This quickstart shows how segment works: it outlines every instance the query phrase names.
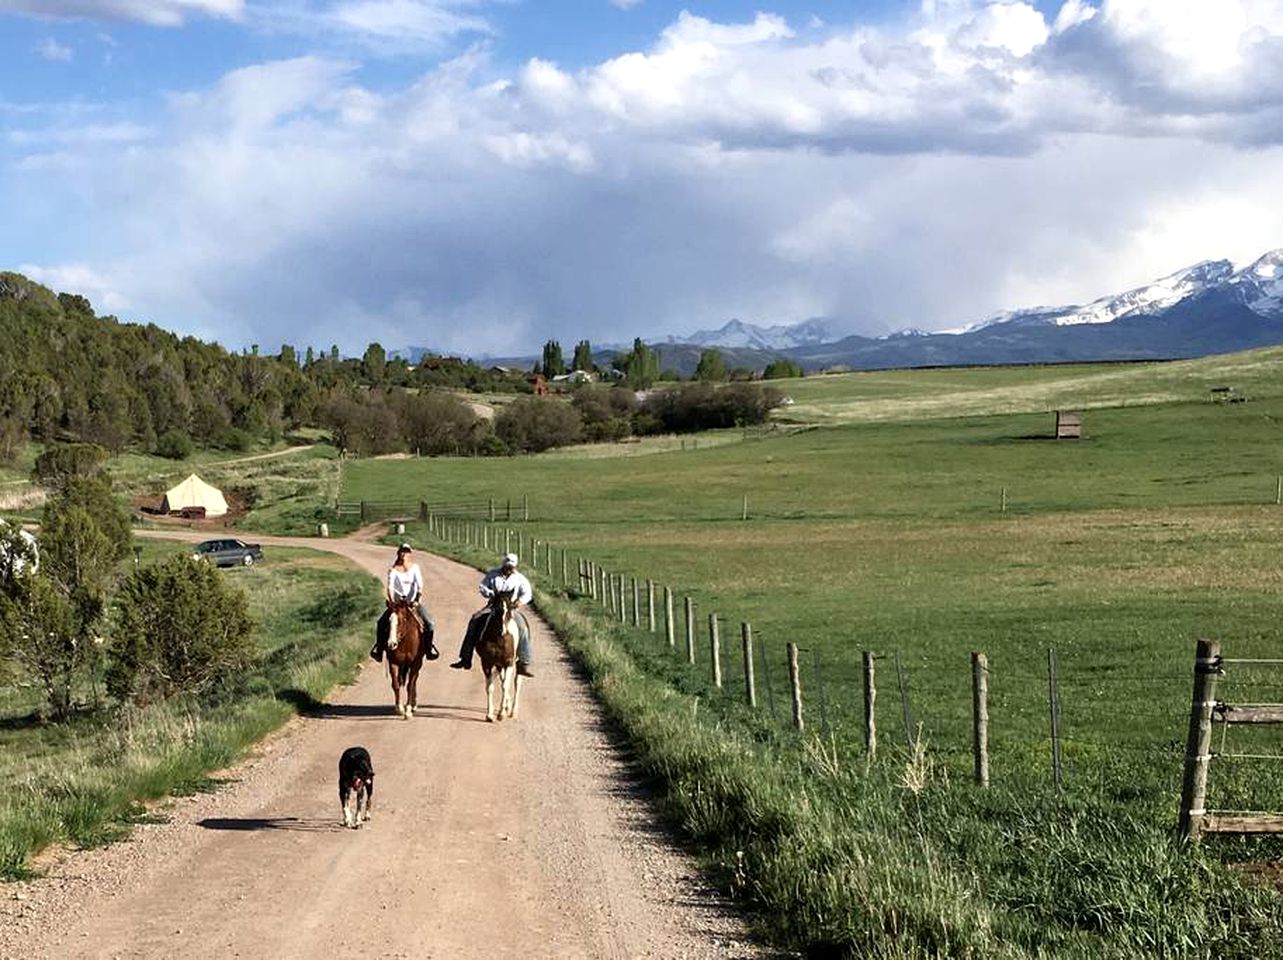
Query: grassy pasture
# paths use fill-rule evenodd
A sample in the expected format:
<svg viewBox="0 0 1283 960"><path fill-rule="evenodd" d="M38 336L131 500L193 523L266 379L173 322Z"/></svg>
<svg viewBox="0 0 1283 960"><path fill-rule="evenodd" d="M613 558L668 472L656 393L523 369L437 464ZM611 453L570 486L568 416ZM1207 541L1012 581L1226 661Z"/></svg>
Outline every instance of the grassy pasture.
<svg viewBox="0 0 1283 960"><path fill-rule="evenodd" d="M819 428L786 436L629 458L561 454L499 461L431 460L347 464L344 498L460 500L530 496L531 520L521 531L629 575L655 578L697 601L698 665L691 671L654 638L611 627L610 650L585 639L585 652L641 699L608 685L603 697L656 705L654 721L618 718L652 746L682 823L736 879L733 848L755 842L693 800L711 789L708 776L752 777L725 757L753 754L764 770L801 769L788 804L842 811L865 827L834 827L845 852L814 851L821 864L878 856L867 845L904 857L836 941L870 950L898 904L922 922L895 952L883 945L870 956L995 955L995 930L1014 956L1280 955L1279 926L1260 927L1225 874L1196 891L1188 871L1214 870L1213 861L1172 855L1167 839L1175 822L1194 639L1217 636L1235 657L1281 657L1283 509L1274 503L1283 457L1283 350L1181 364L897 373L809 379L786 387ZM1269 762L1216 760L1209 805L1229 809L1283 809L1283 787ZM990 655L992 793L979 798L969 787L970 650ZM863 779L859 650L879 651L879 736L889 765ZM915 759L906 747L893 654L904 666L913 718L923 725L930 810L902 806ZM801 644L808 724L831 734L821 741L789 737L783 645ZM1046 674L1049 647L1058 659L1066 793L1059 801L1051 789ZM1283 702L1283 668L1233 667L1225 683L1226 700ZM699 716L717 720L715 758L686 756L652 738ZM759 638L759 716L742 710L738 633L740 620L751 621ZM1090 408L1082 442L1053 443L1046 397ZM807 882L818 865L803 858L776 877L781 889L747 893L774 910L807 910L782 891ZM705 620L710 610L722 615L728 687L719 694L709 683ZM1278 857L1278 843L1219 839L1205 852L1225 860ZM1277 732L1234 730L1225 752L1283 754ZM973 416L933 417L934 398L942 389L969 396ZM1243 404L1210 404L1207 387L1225 383L1252 398ZM1117 929L1096 929L1088 914L1108 900ZM746 781L740 799L752 809L772 800ZM789 935L814 944L832 915ZM933 946L933 923L954 931L953 947ZM762 852L761 871L782 870L779 850ZM850 919L852 907L836 892L828 907ZM576 605L557 615L587 633ZM915 841L935 874L911 863ZM881 814L854 814L857 796ZM751 519L739 519L746 493Z"/></svg>
<svg viewBox="0 0 1283 960"><path fill-rule="evenodd" d="M248 590L252 612L259 626L260 657L252 668L201 697L184 697L143 709L93 709L94 689L81 691L88 708L69 724L45 724L36 713L40 700L37 691L21 677L0 678L0 878L16 879L30 872L30 855L54 843L92 846L115 838L145 812L142 802L208 788L214 775L311 699L321 699L336 684L352 677L364 653L369 623L377 612L367 576L334 557L309 551L272 549L259 566L225 572ZM142 563L189 548L144 541Z"/></svg>
<svg viewBox="0 0 1283 960"><path fill-rule="evenodd" d="M1021 413L1060 409L1111 407L1208 401L1212 387L1229 386L1238 394L1250 397L1279 396L1283 391L1278 375L1283 358L1283 347L1165 363L1075 364L1044 366L955 368L931 370L900 370L852 373L773 382L796 401L781 414L791 421L831 424L903 420L999 413Z"/></svg>

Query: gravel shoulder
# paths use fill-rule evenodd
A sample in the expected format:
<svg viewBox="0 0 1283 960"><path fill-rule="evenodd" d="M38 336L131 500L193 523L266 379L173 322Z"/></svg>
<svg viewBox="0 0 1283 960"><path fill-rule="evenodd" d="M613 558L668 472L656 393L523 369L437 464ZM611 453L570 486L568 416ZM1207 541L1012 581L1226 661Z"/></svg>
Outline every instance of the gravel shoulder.
<svg viewBox="0 0 1283 960"><path fill-rule="evenodd" d="M121 844L56 856L39 880L0 887L0 958L343 957L753 958L769 955L753 941L741 917L711 889L694 864L656 825L642 789L604 727L600 709L554 635L533 617L537 677L524 686L518 720L486 725L481 672L450 671L446 666L476 604L476 571L442 558L419 554L443 659L426 665L420 680L420 714L407 722L394 717L385 669L370 662L353 685L336 690L323 710L291 722L231 772L226 786L212 794L173 799L159 810L169 821L139 827ZM374 818L357 832L341 828L336 786L337 756L354 743L370 749L376 770ZM390 561L388 548L354 540L252 537L265 545L305 546L337 553L380 576ZM165 531L156 536L200 540L209 532Z"/></svg>

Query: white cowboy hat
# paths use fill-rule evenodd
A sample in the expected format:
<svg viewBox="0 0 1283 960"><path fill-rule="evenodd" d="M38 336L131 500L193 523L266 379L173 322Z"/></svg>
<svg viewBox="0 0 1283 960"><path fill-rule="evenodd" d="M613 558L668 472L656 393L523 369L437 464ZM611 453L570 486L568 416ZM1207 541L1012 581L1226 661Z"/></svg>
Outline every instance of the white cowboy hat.
<svg viewBox="0 0 1283 960"><path fill-rule="evenodd" d="M502 559L502 565L516 567L518 564L518 556L513 553L507 553Z"/></svg>

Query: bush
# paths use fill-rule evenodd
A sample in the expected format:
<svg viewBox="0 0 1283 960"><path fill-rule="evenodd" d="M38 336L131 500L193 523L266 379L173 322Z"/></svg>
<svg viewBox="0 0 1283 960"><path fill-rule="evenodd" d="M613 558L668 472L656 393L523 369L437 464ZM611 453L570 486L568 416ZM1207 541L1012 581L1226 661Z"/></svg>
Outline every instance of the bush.
<svg viewBox="0 0 1283 960"><path fill-rule="evenodd" d="M28 571L7 580L0 594L0 638L4 638L3 657L38 678L55 718L64 719L71 711L74 686L89 652L87 643L79 642L72 604L44 577Z"/></svg>
<svg viewBox="0 0 1283 960"><path fill-rule="evenodd" d="M571 402L582 418L584 439L593 442L617 441L630 435L633 431L631 419L638 407L634 391L624 387L603 388L585 386L576 391Z"/></svg>
<svg viewBox="0 0 1283 960"><path fill-rule="evenodd" d="M464 402L452 395L441 393L427 393L418 395L406 394L398 398L400 432L408 448L422 455L463 455L472 453L485 432L476 413Z"/></svg>
<svg viewBox="0 0 1283 960"><path fill-rule="evenodd" d="M674 432L685 432L753 425L765 422L771 409L781 404L782 395L778 390L747 383L736 383L721 387L705 383L695 383L676 389L659 392L648 397L642 410L660 424L663 430Z"/></svg>
<svg viewBox="0 0 1283 960"><path fill-rule="evenodd" d="M522 452L537 452L579 442L583 435L583 422L579 411L569 404L554 399L532 397L519 399L506 407L495 419L495 432L512 450Z"/></svg>
<svg viewBox="0 0 1283 960"><path fill-rule="evenodd" d="M155 451L159 456L175 460L184 460L191 456L194 450L193 440L182 430L171 430L164 434L157 443Z"/></svg>
<svg viewBox="0 0 1283 960"><path fill-rule="evenodd" d="M253 437L249 432L237 427L228 427L219 434L216 441L216 446L221 449L236 452L247 452L253 444Z"/></svg>
<svg viewBox="0 0 1283 960"><path fill-rule="evenodd" d="M118 700L142 705L185 692L200 692L224 676L244 669L254 658L257 643L244 592L228 584L216 568L182 555L134 571L117 594L115 627L108 653L107 689Z"/></svg>
<svg viewBox="0 0 1283 960"><path fill-rule="evenodd" d="M36 483L56 491L64 489L72 480L97 475L110 454L106 449L95 444L85 443L73 443L51 446L36 458L32 478Z"/></svg>
<svg viewBox="0 0 1283 960"><path fill-rule="evenodd" d="M763 377L768 380L775 379L802 378L804 374L802 367L794 361L787 359L778 359L768 364L764 370Z"/></svg>

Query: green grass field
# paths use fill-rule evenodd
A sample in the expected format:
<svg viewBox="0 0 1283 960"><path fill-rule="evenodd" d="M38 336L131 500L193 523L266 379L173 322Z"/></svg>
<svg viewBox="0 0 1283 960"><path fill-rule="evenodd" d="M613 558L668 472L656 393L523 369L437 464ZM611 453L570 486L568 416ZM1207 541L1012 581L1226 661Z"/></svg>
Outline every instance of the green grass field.
<svg viewBox="0 0 1283 960"><path fill-rule="evenodd" d="M1283 350L1174 364L903 372L814 378L785 385L797 402L783 411L816 429L637 457L568 452L499 461L438 459L348 463L342 497L463 502L529 496L530 523L512 525L526 551L534 537L630 576L654 579L697 603L698 664L691 670L651 636L612 628L611 670L701 704L694 713L782 753L759 756L763 771L802 762L801 804L823 802L831 817L859 794L883 811L899 807L898 771L911 769L894 658L904 669L912 720L922 725L933 807L912 836L886 824L847 839L859 847L878 837L908 858L915 840L939 863L939 886L927 897L913 868L863 904L845 943L862 943L898 897L921 920L896 956L997 955L982 927L1025 945L1012 956L1140 956L1149 947L1171 956L1276 956L1281 928L1230 912L1206 889L1196 894L1208 912L1177 916L1176 901L1191 896L1186 870L1210 870L1212 862L1277 858L1277 843L1214 839L1197 858L1164 854L1176 817L1195 639L1215 636L1233 657L1281 657L1283 508L1275 502L1283 461ZM1217 809L1283 809L1283 786L1269 761L1215 761L1208 803ZM970 787L970 653L989 655L993 791L983 800ZM881 653L878 719L886 764L875 787L854 781L863 761L859 651ZM788 737L784 644L801 646L807 723L830 734L822 742ZM1283 667L1234 667L1226 678L1225 699L1283 702ZM988 849L1014 843L1064 858L1070 873L1107 869L1111 881L1095 889L1086 875L1066 909L1058 879L1033 855L1003 856ZM1052 791L1047 686L1048 650L1057 658L1065 782L1062 800ZM745 716L737 638L739 621L750 621L759 639L759 715ZM719 759L670 757L659 764L677 794L710 789L701 770L728 770ZM712 690L705 637L708 612L724 617L727 689ZM1070 405L1088 410L1083 441L1053 442L1051 409ZM1283 755L1277 732L1234 730L1224 752ZM1130 918L1107 932L1082 915L1093 896ZM927 930L957 921L961 946L942 951ZM1210 403L1209 386L1232 385L1248 402ZM961 921L958 898L981 898L988 912ZM748 892L770 910L786 909L784 893ZM700 835L704 814L680 805L683 826ZM778 879L782 889L818 867L802 862ZM1162 858L1156 875L1128 865ZM823 923L793 941L813 944ZM716 757L754 746L710 747ZM766 802L747 785L744 803Z"/></svg>
<svg viewBox="0 0 1283 960"><path fill-rule="evenodd" d="M247 589L258 628L259 656L254 666L201 697L181 697L144 709L115 710L106 702L94 707L100 691L88 686L79 695L85 707L70 723L50 724L41 720L39 691L21 675L0 680L0 878L16 879L29 873L31 855L53 843L93 846L121 835L132 821L147 814L141 803L210 787L210 775L232 763L264 735L284 722L302 704L324 697L333 686L352 677L363 656L368 624L377 612L367 576L334 557L309 551L273 549L255 568L228 570L224 575ZM143 542L143 564L189 548L178 545Z"/></svg>

